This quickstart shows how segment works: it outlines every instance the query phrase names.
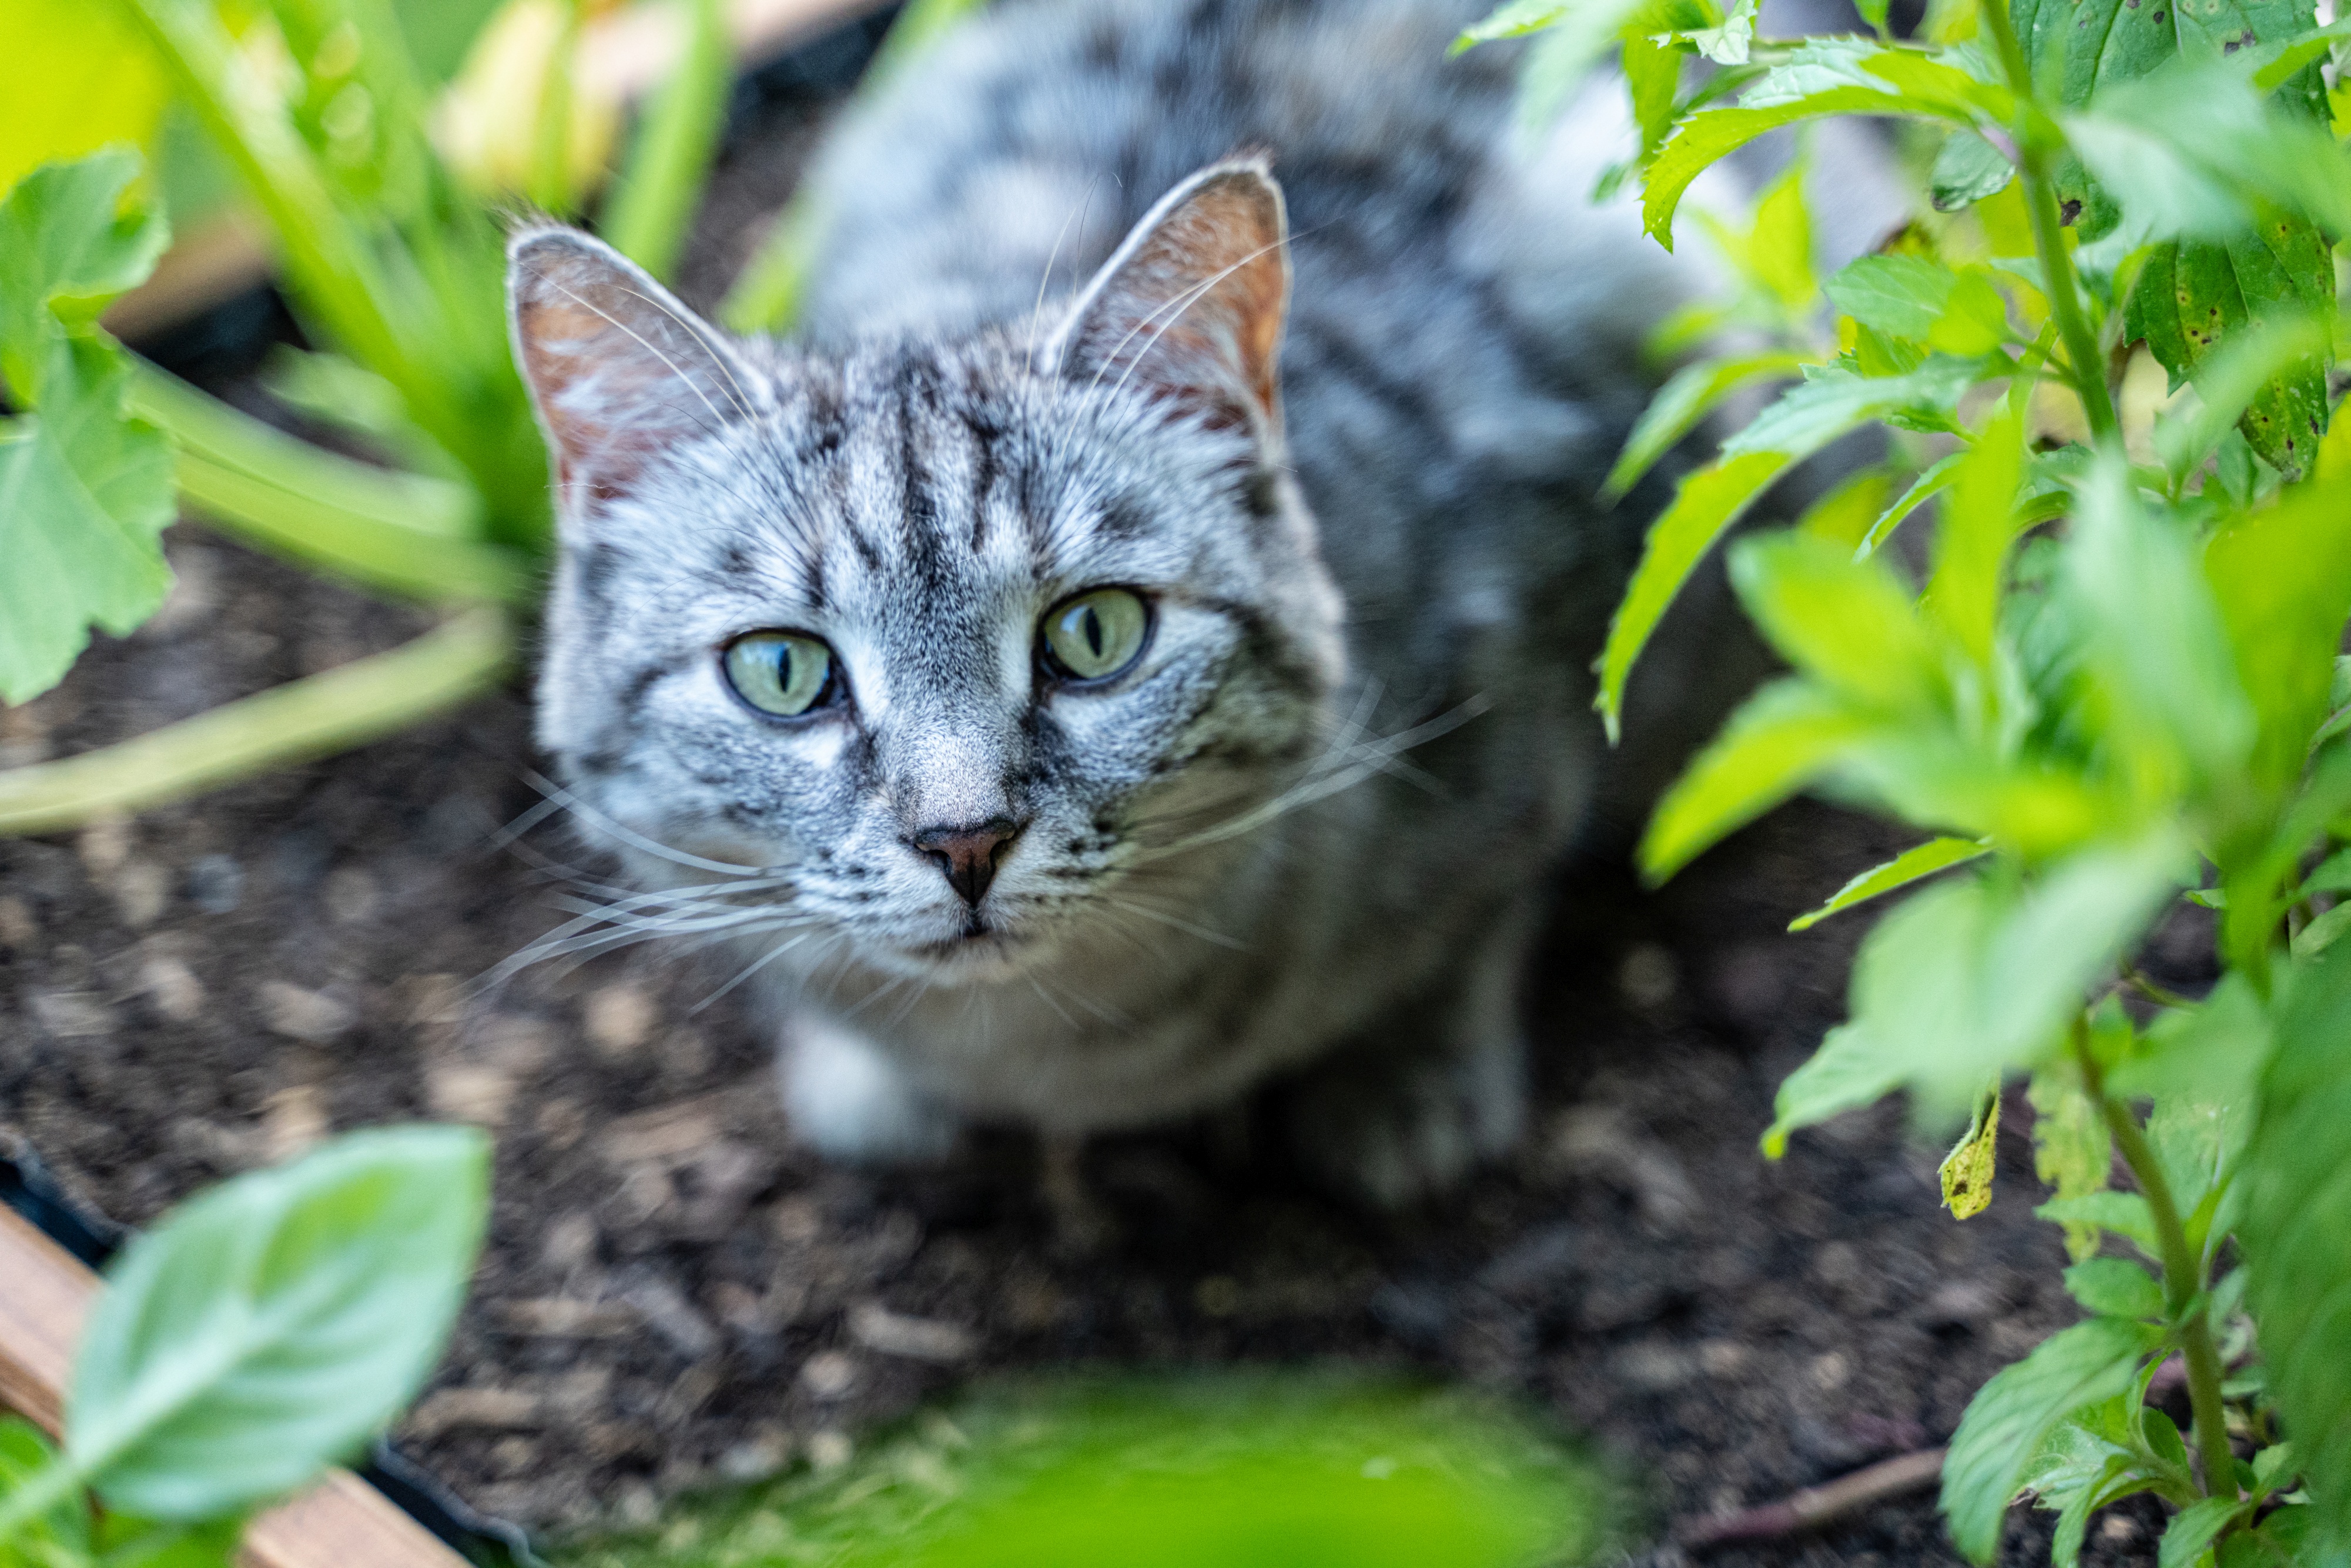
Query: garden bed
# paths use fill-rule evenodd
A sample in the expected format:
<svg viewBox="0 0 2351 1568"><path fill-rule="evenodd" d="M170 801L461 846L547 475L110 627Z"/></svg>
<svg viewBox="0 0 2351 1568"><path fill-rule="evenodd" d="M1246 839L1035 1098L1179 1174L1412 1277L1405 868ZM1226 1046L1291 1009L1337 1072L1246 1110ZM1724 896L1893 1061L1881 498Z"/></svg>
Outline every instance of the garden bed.
<svg viewBox="0 0 2351 1568"><path fill-rule="evenodd" d="M649 951L472 993L473 981L554 923L556 884L491 835L533 802L526 699L514 691L377 747L73 838L0 842L0 1120L96 1209L134 1225L200 1186L348 1125L425 1115L475 1118L498 1131L496 1218L476 1290L444 1368L398 1437L475 1504L539 1528L648 1518L664 1495L807 1459L821 1464L972 1372L1045 1365L1348 1360L1515 1391L1597 1439L1675 1517L1750 1504L1947 1436L1979 1382L2074 1312L2057 1288L2058 1238L2037 1221L2021 1105L2004 1134L1999 1201L1963 1225L1936 1208L1934 1159L1883 1110L1844 1119L1768 1165L1754 1148L1773 1084L1841 1013L1844 967L1866 915L1785 936L1785 920L1895 845L1885 830L1803 805L1765 821L1655 898L1604 864L1572 873L1530 1004L1543 1078L1539 1133L1515 1167L1488 1175L1437 1214L1372 1221L1304 1189L1267 1140L1231 1122L1097 1145L1085 1173L1115 1232L1090 1250L1071 1244L1040 1191L1029 1141L993 1134L943 1171L882 1177L828 1168L788 1143L765 1043L734 997L695 1011L720 981L717 967ZM14 755L81 749L399 638L409 618L184 528L172 542L181 597L145 631L92 654L58 691L5 717ZM1947 1561L1926 1492L1790 1547L1714 1553L1721 1561ZM2094 1554L2152 1560L2149 1535L2094 1530Z"/></svg>
<svg viewBox="0 0 2351 1568"><path fill-rule="evenodd" d="M2035 1221L2025 1107L2004 1119L1998 1201L1965 1225L1936 1207L1935 1159L1883 1108L1802 1135L1777 1166L1756 1152L1773 1086L1842 1015L1844 969L1867 913L1789 937L1785 922L1903 841L1887 829L1805 805L1769 818L1651 898L1607 857L1571 872L1529 1000L1541 1080L1538 1132L1521 1156L1432 1214L1378 1221L1325 1201L1296 1179L1258 1116L1099 1142L1083 1170L1107 1233L1081 1241L1043 1191L1029 1140L991 1134L943 1170L883 1177L826 1167L788 1141L766 1042L716 966L649 950L478 988L483 975L557 923L559 887L532 858L570 852L553 830L501 848L496 831L535 804L527 699L517 686L387 743L75 836L0 843L0 1135L29 1146L92 1209L139 1225L196 1187L354 1124L424 1116L477 1120L498 1134L496 1213L477 1285L444 1367L396 1439L478 1507L541 1530L645 1521L679 1491L842 1457L973 1374L1044 1367L1332 1362L1426 1373L1516 1396L1595 1439L1662 1525L1757 1503L1947 1437L1980 1381L2076 1313L2059 1288L2056 1231ZM170 541L182 584L162 614L130 640L97 648L55 693L0 716L0 764L76 752L397 643L423 622L183 527ZM795 101L735 150L684 277L690 296L715 295L817 121ZM1955 1562L1925 1490L1789 1542L1709 1552L1720 1563ZM2122 1505L2091 1531L2091 1563L2153 1562L2153 1515ZM2046 1520L2018 1513L2010 1560L2045 1560ZM2197 980L2207 934L2181 925L2169 980Z"/></svg>

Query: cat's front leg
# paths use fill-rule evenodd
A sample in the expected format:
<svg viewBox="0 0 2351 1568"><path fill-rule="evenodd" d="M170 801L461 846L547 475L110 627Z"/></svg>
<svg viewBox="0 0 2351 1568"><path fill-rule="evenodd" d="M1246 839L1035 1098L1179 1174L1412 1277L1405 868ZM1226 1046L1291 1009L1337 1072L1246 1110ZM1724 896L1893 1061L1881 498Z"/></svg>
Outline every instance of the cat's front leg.
<svg viewBox="0 0 2351 1568"><path fill-rule="evenodd" d="M1523 1134L1528 1113L1526 1051L1518 1014L1519 987L1538 918L1530 907L1478 934L1475 948L1418 1001L1397 1009L1372 1031L1340 1048L1289 1087L1286 1107L1294 1148L1310 1173L1342 1194L1388 1209L1436 1197L1457 1185L1473 1167L1508 1153Z"/></svg>
<svg viewBox="0 0 2351 1568"><path fill-rule="evenodd" d="M780 1066L784 1102L797 1134L824 1156L844 1162L871 1165L918 1164L942 1159L954 1148L961 1125L949 1109L919 1092L877 1046L847 1026L817 1013L801 1011L788 1019Z"/></svg>

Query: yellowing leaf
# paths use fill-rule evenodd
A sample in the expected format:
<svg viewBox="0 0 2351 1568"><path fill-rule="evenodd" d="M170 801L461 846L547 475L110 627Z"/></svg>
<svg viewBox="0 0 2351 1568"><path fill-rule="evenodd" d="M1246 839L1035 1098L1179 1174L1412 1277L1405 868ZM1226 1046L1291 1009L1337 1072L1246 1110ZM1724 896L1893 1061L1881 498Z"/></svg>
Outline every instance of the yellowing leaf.
<svg viewBox="0 0 2351 1568"><path fill-rule="evenodd" d="M2105 1190L2111 1166L2110 1133L2101 1113L2082 1088L2077 1071L2068 1061L2052 1064L2032 1077L2026 1092L2035 1113L2032 1129L2036 1176L2064 1201ZM2076 1262L2097 1256L2100 1228L2086 1220L2070 1219L2064 1223L2067 1252Z"/></svg>
<svg viewBox="0 0 2351 1568"><path fill-rule="evenodd" d="M1996 1170L1996 1145L2000 1114L2000 1094L1997 1082L1978 1103L1968 1129L1938 1168L1942 1204L1958 1220L1969 1219L1990 1206Z"/></svg>
<svg viewBox="0 0 2351 1568"><path fill-rule="evenodd" d="M70 0L13 0L0 26L0 194L44 162L76 159L118 141L145 146L152 141L169 98L166 78L145 41L111 4L91 5Z"/></svg>

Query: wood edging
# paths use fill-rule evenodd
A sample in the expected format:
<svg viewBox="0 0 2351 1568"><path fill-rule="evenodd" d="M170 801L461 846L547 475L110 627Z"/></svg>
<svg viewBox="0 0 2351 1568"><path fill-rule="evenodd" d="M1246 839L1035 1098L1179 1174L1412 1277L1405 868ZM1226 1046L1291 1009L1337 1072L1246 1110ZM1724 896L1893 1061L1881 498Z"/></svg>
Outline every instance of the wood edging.
<svg viewBox="0 0 2351 1568"><path fill-rule="evenodd" d="M0 1405L25 1416L54 1437L59 1436L74 1349L102 1285L97 1275L14 1210L0 1206ZM335 1469L302 1493L250 1521L237 1553L240 1568L471 1568L466 1561L371 1486L347 1469Z"/></svg>

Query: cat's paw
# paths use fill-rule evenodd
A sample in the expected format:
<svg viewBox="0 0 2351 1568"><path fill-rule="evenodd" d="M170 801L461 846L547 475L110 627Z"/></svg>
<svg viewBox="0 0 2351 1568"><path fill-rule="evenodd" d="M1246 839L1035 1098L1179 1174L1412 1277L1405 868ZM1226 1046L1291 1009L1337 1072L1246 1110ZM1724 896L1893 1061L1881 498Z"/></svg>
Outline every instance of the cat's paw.
<svg viewBox="0 0 2351 1568"><path fill-rule="evenodd" d="M863 1165L923 1164L941 1159L952 1151L961 1129L954 1114L919 1092L874 1045L845 1026L814 1014L799 1014L791 1020L781 1061L783 1097L796 1134L827 1158Z"/></svg>
<svg viewBox="0 0 2351 1568"><path fill-rule="evenodd" d="M1293 1085L1289 1104L1290 1132L1298 1155L1311 1175L1344 1195L1385 1209L1400 1208L1437 1197L1458 1185L1472 1168L1508 1152L1522 1135L1528 1113L1521 1041L1513 1034L1447 1054L1439 1048L1413 1052L1376 1050L1343 1051Z"/></svg>

